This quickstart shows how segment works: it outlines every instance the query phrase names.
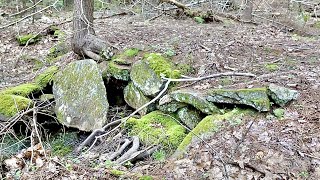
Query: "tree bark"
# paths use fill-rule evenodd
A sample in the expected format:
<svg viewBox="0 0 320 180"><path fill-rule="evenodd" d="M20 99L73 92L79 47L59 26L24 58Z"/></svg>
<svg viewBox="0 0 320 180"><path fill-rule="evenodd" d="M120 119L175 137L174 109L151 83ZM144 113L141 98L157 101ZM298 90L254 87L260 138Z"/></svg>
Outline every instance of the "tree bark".
<svg viewBox="0 0 320 180"><path fill-rule="evenodd" d="M69 10L71 10L72 6L73 8L74 2L73 0L65 0L63 1L64 9Z"/></svg>
<svg viewBox="0 0 320 180"><path fill-rule="evenodd" d="M96 37L93 27L93 20L94 0L74 0L74 5L73 30L72 47L73 51L77 54L84 57L88 57L97 61L100 61L104 59L110 59L113 55L113 47L109 45L104 41Z"/></svg>

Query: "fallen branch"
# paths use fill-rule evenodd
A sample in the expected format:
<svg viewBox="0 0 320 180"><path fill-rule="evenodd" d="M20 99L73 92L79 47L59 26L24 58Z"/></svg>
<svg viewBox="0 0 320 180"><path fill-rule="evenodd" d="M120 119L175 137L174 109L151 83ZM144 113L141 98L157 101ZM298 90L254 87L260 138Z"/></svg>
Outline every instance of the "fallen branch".
<svg viewBox="0 0 320 180"><path fill-rule="evenodd" d="M151 146L143 150L137 152L131 155L130 158L129 158L126 160L119 163L120 164L125 164L127 162L134 162L138 160L143 159L149 156L157 149L158 149L158 146Z"/></svg>

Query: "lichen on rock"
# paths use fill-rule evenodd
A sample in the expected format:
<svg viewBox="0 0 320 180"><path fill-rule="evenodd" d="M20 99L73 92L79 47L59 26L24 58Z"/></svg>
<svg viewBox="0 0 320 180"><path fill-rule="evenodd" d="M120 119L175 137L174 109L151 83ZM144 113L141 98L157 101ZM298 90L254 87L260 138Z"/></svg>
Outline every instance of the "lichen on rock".
<svg viewBox="0 0 320 180"><path fill-rule="evenodd" d="M143 94L138 88L137 89L131 81L126 87L124 90L124 99L129 106L135 109L137 109L139 108L150 101L151 99L143 95ZM152 104L147 107L143 109L140 111L139 112L140 115L144 115L151 111L155 109L154 106L154 104Z"/></svg>
<svg viewBox="0 0 320 180"><path fill-rule="evenodd" d="M188 106L186 103L182 103L172 99L170 96L170 95L167 94L160 98L159 102L157 106L157 109L166 113L173 113L177 111L178 109Z"/></svg>
<svg viewBox="0 0 320 180"><path fill-rule="evenodd" d="M268 87L268 94L273 101L278 105L282 107L284 106L291 101L297 99L299 95L298 91L289 89L284 87L279 86L274 84L270 84Z"/></svg>
<svg viewBox="0 0 320 180"><path fill-rule="evenodd" d="M190 109L187 107L185 107L178 110L177 115L182 123L184 123L189 129L193 129L201 120L202 119L201 116L200 112L196 110Z"/></svg>
<svg viewBox="0 0 320 180"><path fill-rule="evenodd" d="M186 134L186 130L180 125L176 121L173 116L164 113L160 111L154 111L144 116L140 119L131 118L127 121L126 126L131 136L138 136L142 143L148 146L157 144L161 144L163 149L168 151L175 150L182 141Z"/></svg>
<svg viewBox="0 0 320 180"><path fill-rule="evenodd" d="M234 90L220 89L213 89L207 90L207 100L211 102L217 103L238 104L247 105L252 107L262 112L271 110L270 109L270 101L267 95L267 89L265 88L254 88L250 89L238 89Z"/></svg>
<svg viewBox="0 0 320 180"><path fill-rule="evenodd" d="M130 77L134 85L143 92L144 95L149 96L154 96L158 93L159 93L163 84L163 81L147 63L143 61L138 61L133 64L133 65L131 69Z"/></svg>
<svg viewBox="0 0 320 180"><path fill-rule="evenodd" d="M8 94L1 94L0 92L0 114L1 114L7 117L11 117L18 113L19 111L24 110L33 105L33 101L32 100L25 97L20 96L16 95Z"/></svg>
<svg viewBox="0 0 320 180"><path fill-rule="evenodd" d="M130 67L125 65L120 65L113 61L111 61L107 63L107 67L106 68L103 72L103 78L112 77L116 79L124 81L129 81L130 79Z"/></svg>
<svg viewBox="0 0 320 180"><path fill-rule="evenodd" d="M95 129L100 128L107 122L106 118L109 106L107 98L106 91L102 77L101 72L98 67L96 62L90 59L85 60L76 61L69 64L62 70L55 74L53 86L53 93L55 97L56 103L55 111L59 122L69 127L74 127L84 131L91 131Z"/></svg>
<svg viewBox="0 0 320 180"><path fill-rule="evenodd" d="M200 92L194 90L186 89L180 89L182 90L173 91L170 95L173 99L179 102L185 103L190 105L194 107L202 112L206 114L212 114L221 113L219 109L212 103L206 100L206 97Z"/></svg>

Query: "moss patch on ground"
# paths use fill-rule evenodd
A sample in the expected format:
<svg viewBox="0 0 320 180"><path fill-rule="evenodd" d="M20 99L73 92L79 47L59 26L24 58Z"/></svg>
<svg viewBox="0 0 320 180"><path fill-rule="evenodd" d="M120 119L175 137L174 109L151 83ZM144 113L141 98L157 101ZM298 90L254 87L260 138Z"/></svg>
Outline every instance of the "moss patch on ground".
<svg viewBox="0 0 320 180"><path fill-rule="evenodd" d="M69 154L73 151L73 147L74 141L79 138L77 138L77 134L75 132L69 133L60 133L56 135L51 139L49 143L51 147L52 153L53 155L64 156L68 155Z"/></svg>
<svg viewBox="0 0 320 180"><path fill-rule="evenodd" d="M131 118L126 122L126 128L128 128L130 136L137 136L140 138L141 142L148 146L157 144L161 144L163 149L167 151L175 150L182 141L186 134L185 128L177 123L173 116L164 113L160 111L154 111L144 116L140 119Z"/></svg>
<svg viewBox="0 0 320 180"><path fill-rule="evenodd" d="M21 47L22 46L27 45L27 43L29 44L33 44L39 41L41 36L40 35L28 34L26 35L21 35L16 37L17 41Z"/></svg>

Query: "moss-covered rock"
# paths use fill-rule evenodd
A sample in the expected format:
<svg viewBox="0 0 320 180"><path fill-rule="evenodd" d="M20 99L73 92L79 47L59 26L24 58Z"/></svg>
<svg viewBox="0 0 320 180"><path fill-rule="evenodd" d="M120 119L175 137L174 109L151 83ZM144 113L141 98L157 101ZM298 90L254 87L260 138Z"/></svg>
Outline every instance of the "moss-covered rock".
<svg viewBox="0 0 320 180"><path fill-rule="evenodd" d="M106 68L103 72L103 77L105 78L112 77L118 80L127 81L131 80L130 79L130 67L126 65L120 65L116 63L118 62L112 61L108 63Z"/></svg>
<svg viewBox="0 0 320 180"><path fill-rule="evenodd" d="M171 97L175 100L179 102L185 103L190 105L194 107L202 112L206 114L212 114L221 113L219 109L212 103L206 100L206 97L200 92L193 90L186 89L182 89L182 90L175 91L170 94Z"/></svg>
<svg viewBox="0 0 320 180"><path fill-rule="evenodd" d="M5 115L3 116L11 117L18 113L19 111L27 109L27 108L32 107L33 103L33 101L25 97L9 94L1 94L0 92L0 114Z"/></svg>
<svg viewBox="0 0 320 180"><path fill-rule="evenodd" d="M201 120L198 124L184 139L179 146L174 156L178 156L186 150L190 143L194 140L196 140L197 137L204 138L211 135L216 132L222 129L223 125L223 121L227 121L231 123L229 124L236 125L240 125L242 122L242 117L251 113L253 112L248 110L242 110L237 108L224 114L220 114L210 115Z"/></svg>
<svg viewBox="0 0 320 180"><path fill-rule="evenodd" d="M291 101L297 99L299 95L298 91L289 89L284 87L278 86L274 84L270 84L268 87L268 94L273 101L278 105L283 107L284 106Z"/></svg>
<svg viewBox="0 0 320 180"><path fill-rule="evenodd" d="M207 100L211 102L217 103L238 104L247 105L252 107L262 112L271 110L270 109L270 103L269 99L267 95L267 89L265 88L254 88L250 89L238 89L234 90L218 89L208 90L207 93Z"/></svg>
<svg viewBox="0 0 320 180"><path fill-rule="evenodd" d="M142 61L138 61L133 64L133 65L131 69L130 77L134 85L143 92L144 95L149 96L154 96L158 93L159 93L163 84L162 80L156 73L146 62Z"/></svg>
<svg viewBox="0 0 320 180"><path fill-rule="evenodd" d="M173 100L170 95L166 94L168 95L165 95L161 98L160 99L158 104L157 107L159 110L167 113L173 113L177 111L178 109L188 106L186 103L183 103Z"/></svg>
<svg viewBox="0 0 320 180"><path fill-rule="evenodd" d="M0 94L8 94L21 96L26 97L28 97L30 94L39 92L41 89L41 87L35 83L25 83L27 84L22 84L17 86L8 88L0 92Z"/></svg>
<svg viewBox="0 0 320 180"><path fill-rule="evenodd" d="M39 87L43 89L44 88L52 82L54 76L58 71L60 69L56 66L52 66L50 67L49 67L41 73L35 78L35 82Z"/></svg>
<svg viewBox="0 0 320 180"><path fill-rule="evenodd" d="M41 37L40 35L28 34L26 35L21 35L16 37L17 41L18 42L20 46L27 45L27 43L29 44L33 44L39 41Z"/></svg>
<svg viewBox="0 0 320 180"><path fill-rule="evenodd" d="M151 99L143 95L143 94L138 88L137 89L131 81L126 87L124 90L124 99L129 106L135 109L137 109L139 108L150 101ZM144 115L148 113L155 109L154 106L154 104L152 104L140 111L139 112L140 115Z"/></svg>
<svg viewBox="0 0 320 180"><path fill-rule="evenodd" d="M132 48L125 50L125 52L123 54L124 56L129 57L133 57L137 56L140 50L136 48Z"/></svg>
<svg viewBox="0 0 320 180"><path fill-rule="evenodd" d="M192 129L202 120L200 112L196 110L189 109L188 107L185 107L178 110L177 114L181 122L183 122L188 128Z"/></svg>
<svg viewBox="0 0 320 180"><path fill-rule="evenodd" d="M149 65L155 72L158 76L159 78L162 73L165 77L170 78L179 78L181 75L179 70L175 69L172 63L167 59L160 54L158 53L148 53L150 54L145 54L144 59Z"/></svg>
<svg viewBox="0 0 320 180"><path fill-rule="evenodd" d="M55 112L56 112L59 122L69 127L74 127L84 131L91 131L95 129L100 128L107 122L107 118L106 118L109 106L107 98L106 91L102 77L102 75L95 61L88 59L86 60L76 61L69 64L62 70L54 75L53 92L56 102Z"/></svg>
<svg viewBox="0 0 320 180"><path fill-rule="evenodd" d="M160 111L154 111L144 116L140 119L131 118L127 121L126 126L128 128L130 136L137 136L140 138L141 142L148 146L156 144L161 144L162 148L168 151L176 149L186 135L186 130L180 125L176 121L173 116L164 113Z"/></svg>

